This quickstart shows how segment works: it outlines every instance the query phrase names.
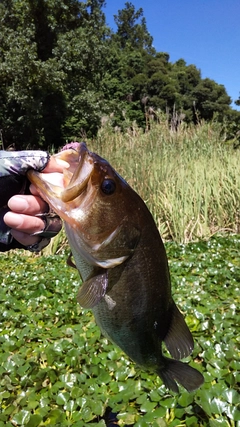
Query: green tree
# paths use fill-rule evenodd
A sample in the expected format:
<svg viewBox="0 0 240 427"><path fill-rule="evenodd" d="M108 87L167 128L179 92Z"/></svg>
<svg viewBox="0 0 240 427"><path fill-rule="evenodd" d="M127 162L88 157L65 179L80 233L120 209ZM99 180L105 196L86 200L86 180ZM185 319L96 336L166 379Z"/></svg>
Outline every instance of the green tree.
<svg viewBox="0 0 240 427"><path fill-rule="evenodd" d="M85 16L80 26L76 29L61 34L54 52L63 71L66 77L64 83L65 95L67 106L67 114L63 129L66 139L77 138L82 134L95 135L100 124L101 118L107 108L105 104L104 84L103 83L109 58L109 53L108 36L110 31L105 24L105 16L101 10L104 1L88 1L86 4Z"/></svg>
<svg viewBox="0 0 240 427"><path fill-rule="evenodd" d="M145 122L143 108L141 100L146 89L145 85L146 79L144 72L146 57L154 54L155 50L152 46L153 39L148 32L142 8L137 11L132 3L126 1L124 10L118 10L118 15L114 15L114 19L117 26L117 32L110 35L109 46L109 53L104 81L104 94L108 107L114 114L114 119L111 121L116 125L121 125L123 117L127 117L129 121L137 121L139 125L144 125Z"/></svg>
<svg viewBox="0 0 240 427"><path fill-rule="evenodd" d="M240 106L240 94L238 99L234 101L237 106Z"/></svg>
<svg viewBox="0 0 240 427"><path fill-rule="evenodd" d="M123 118L122 112L124 111L124 116L131 121L136 121L142 127L145 122L143 105L141 101L147 89L146 81L145 68L146 58L155 54L155 50L152 45L153 39L148 31L142 8L136 10L134 5L126 1L124 9L118 10L118 14L113 16L117 27L116 33L111 34L110 49L110 53L111 63L115 64L114 70L110 65L111 72L108 72L109 79L105 80L107 88L111 88L110 92L111 94L112 106L117 119L115 123L120 125ZM115 59L118 58L117 64Z"/></svg>
<svg viewBox="0 0 240 427"><path fill-rule="evenodd" d="M195 110L199 117L210 121L216 112L219 120L233 121L235 130L239 123L239 115L230 108L230 99L224 87L209 79L202 79L200 71L193 65L187 65L183 58L172 64L168 53L158 52L152 46L153 39L148 31L142 8L136 10L132 3L126 1L124 9L118 11L114 18L118 28L114 34L106 25L103 9L105 0L87 0L83 2L76 0L1 0L0 5L1 24L0 33L0 125L5 145L15 143L17 148L61 146L67 141L85 134L92 136L96 134L103 116L112 114L112 125L121 126L125 117L130 121L136 121L141 126L145 126L145 115L149 108L154 111L158 109L184 113L187 121L196 120ZM235 104L240 105L240 99Z"/></svg>
<svg viewBox="0 0 240 427"><path fill-rule="evenodd" d="M175 101L175 107L177 111L184 112L185 116L185 120L189 122L193 120L195 112L193 107L196 100L195 95L192 93L201 80L201 74L200 70L196 68L194 64L187 65L184 59L180 59L173 64L172 65L171 70L171 74L172 80L176 85L178 87L177 94Z"/></svg>
<svg viewBox="0 0 240 427"><path fill-rule="evenodd" d="M224 86L216 83L215 81L208 78L205 78L200 81L196 87L192 90L192 94L194 98L196 110L200 113L200 118L207 120L211 120L216 113L221 121L222 121L230 109L231 99L228 95Z"/></svg>
<svg viewBox="0 0 240 427"><path fill-rule="evenodd" d="M83 3L76 0L3 0L0 5L0 11L2 18L2 24L0 34L0 98L2 103L1 120L0 124L6 144L15 143L17 148L42 146L46 148L52 145L58 146L63 144L68 137L79 136L80 130L91 131L99 124L101 114L100 109L102 94L100 85L105 59L104 39L106 36L105 17L101 10L104 3L102 0L94 0Z"/></svg>
<svg viewBox="0 0 240 427"><path fill-rule="evenodd" d="M130 2L125 2L125 8L121 10L118 10L118 15L114 15L114 20L117 26L116 37L122 49L128 48L135 49L142 49L152 53L155 51L152 45L153 39L147 29L146 20L143 15L143 9L141 8L136 11L134 5Z"/></svg>

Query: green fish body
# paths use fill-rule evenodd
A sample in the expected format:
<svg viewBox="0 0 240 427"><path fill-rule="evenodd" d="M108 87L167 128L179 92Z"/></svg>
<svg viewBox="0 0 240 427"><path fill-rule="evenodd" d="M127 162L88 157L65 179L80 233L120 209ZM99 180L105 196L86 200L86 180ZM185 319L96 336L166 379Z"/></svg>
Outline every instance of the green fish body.
<svg viewBox="0 0 240 427"><path fill-rule="evenodd" d="M118 346L143 369L156 372L161 378L167 387L177 392L179 383L189 391L196 389L203 383L202 373L179 360L191 354L193 347L193 339L182 315L174 303L171 292L171 285L167 258L164 246L152 216L142 199L111 166L108 162L96 154L89 151L83 142L56 155L70 163L70 169L66 171L62 188L46 181L46 175L31 170L27 175L43 198L64 221L66 232L76 266L83 281L77 297L78 301L82 307L92 309L97 323L105 336ZM161 348L164 342L173 359L163 356Z"/></svg>

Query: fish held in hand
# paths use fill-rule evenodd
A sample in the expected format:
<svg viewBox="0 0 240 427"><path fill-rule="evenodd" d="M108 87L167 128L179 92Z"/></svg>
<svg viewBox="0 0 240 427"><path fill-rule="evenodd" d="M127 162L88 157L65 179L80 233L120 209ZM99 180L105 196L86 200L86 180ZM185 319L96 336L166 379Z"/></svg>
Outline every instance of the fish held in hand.
<svg viewBox="0 0 240 427"><path fill-rule="evenodd" d="M42 197L64 221L67 236L74 260L83 282L78 294L77 299L82 307L92 309L97 323L105 336L118 346L134 361L141 367L147 370L157 372L167 387L177 392L179 383L189 391L196 389L203 383L203 376L199 371L180 361L193 351L193 339L182 315L172 299L168 263L164 246L152 216L142 199L112 167L108 162L96 154L89 151L84 143L76 144L55 155L71 164L69 169L64 172L63 186L57 186L47 181L48 175L33 171L28 172L28 177L38 190ZM164 342L173 359L164 356L161 349Z"/></svg>

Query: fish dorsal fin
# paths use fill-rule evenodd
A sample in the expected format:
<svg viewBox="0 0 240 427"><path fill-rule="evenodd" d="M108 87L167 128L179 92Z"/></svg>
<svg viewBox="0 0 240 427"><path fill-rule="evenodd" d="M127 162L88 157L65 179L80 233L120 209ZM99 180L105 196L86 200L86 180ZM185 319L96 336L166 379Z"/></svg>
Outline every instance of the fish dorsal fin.
<svg viewBox="0 0 240 427"><path fill-rule="evenodd" d="M188 356L192 352L194 345L192 336L186 324L183 316L180 312L174 302L172 310L172 314L170 326L166 335L164 339L166 346L170 353L172 357L178 360Z"/></svg>
<svg viewBox="0 0 240 427"><path fill-rule="evenodd" d="M77 296L77 300L83 308L91 309L99 303L104 296L106 292L108 282L108 278L107 269L105 271L93 276L84 282L81 287L79 291Z"/></svg>

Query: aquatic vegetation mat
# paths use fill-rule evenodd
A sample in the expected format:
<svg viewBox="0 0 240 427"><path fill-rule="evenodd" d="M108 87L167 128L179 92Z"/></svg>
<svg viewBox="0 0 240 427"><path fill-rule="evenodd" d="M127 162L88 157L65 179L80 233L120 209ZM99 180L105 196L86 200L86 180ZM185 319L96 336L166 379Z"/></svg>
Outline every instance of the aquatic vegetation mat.
<svg viewBox="0 0 240 427"><path fill-rule="evenodd" d="M102 336L90 311L82 310L75 300L80 281L77 272L66 265L66 254L46 257L27 257L21 253L1 255L0 280L1 321L0 328L0 427L25 426L29 427L46 426L70 426L81 427L89 424L93 426L128 425L162 427L170 426L205 427L240 427L240 421L240 336L239 290L240 280L240 236L216 237L187 245L166 244L172 278L174 299L184 314L194 337L195 345L193 355L186 360L203 373L206 382L199 390L189 393L181 387L178 395L168 391L157 376L140 370L117 348Z"/></svg>

